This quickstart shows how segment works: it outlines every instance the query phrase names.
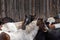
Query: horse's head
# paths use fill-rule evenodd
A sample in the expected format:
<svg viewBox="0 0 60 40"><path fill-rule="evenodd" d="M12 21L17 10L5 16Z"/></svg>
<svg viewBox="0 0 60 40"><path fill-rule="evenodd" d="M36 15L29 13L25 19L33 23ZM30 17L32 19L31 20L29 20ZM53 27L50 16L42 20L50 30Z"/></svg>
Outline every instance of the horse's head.
<svg viewBox="0 0 60 40"><path fill-rule="evenodd" d="M37 26L39 26L39 30L45 31L45 25L43 19L44 18L38 18L37 22Z"/></svg>
<svg viewBox="0 0 60 40"><path fill-rule="evenodd" d="M3 19L2 17L2 22L4 23L11 22L15 22L12 18L8 17L4 17Z"/></svg>
<svg viewBox="0 0 60 40"><path fill-rule="evenodd" d="M35 16L33 15L25 15L25 21L23 21L27 24L26 25L33 21L35 18Z"/></svg>
<svg viewBox="0 0 60 40"><path fill-rule="evenodd" d="M25 29L25 26L32 22L35 18L35 15L25 15L25 19L23 25L23 29Z"/></svg>
<svg viewBox="0 0 60 40"><path fill-rule="evenodd" d="M51 23L49 24L55 23L55 18L53 17L49 17L47 20L47 22Z"/></svg>

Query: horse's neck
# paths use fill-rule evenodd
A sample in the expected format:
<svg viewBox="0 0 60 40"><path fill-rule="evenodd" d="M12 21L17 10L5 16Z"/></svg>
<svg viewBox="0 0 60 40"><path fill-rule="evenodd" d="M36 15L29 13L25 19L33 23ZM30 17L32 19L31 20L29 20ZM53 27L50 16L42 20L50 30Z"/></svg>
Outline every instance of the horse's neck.
<svg viewBox="0 0 60 40"><path fill-rule="evenodd" d="M18 29L22 29L22 27L23 21L19 21L21 22L15 22L15 24L17 28Z"/></svg>
<svg viewBox="0 0 60 40"><path fill-rule="evenodd" d="M26 28L26 30L30 38L31 37L33 40L36 35L38 31L39 27L36 25L36 21L32 21Z"/></svg>
<svg viewBox="0 0 60 40"><path fill-rule="evenodd" d="M29 25L26 26L26 31L31 32L32 30L38 30L38 27L36 25L36 21L32 21ZM35 28L36 28L37 29L35 29Z"/></svg>

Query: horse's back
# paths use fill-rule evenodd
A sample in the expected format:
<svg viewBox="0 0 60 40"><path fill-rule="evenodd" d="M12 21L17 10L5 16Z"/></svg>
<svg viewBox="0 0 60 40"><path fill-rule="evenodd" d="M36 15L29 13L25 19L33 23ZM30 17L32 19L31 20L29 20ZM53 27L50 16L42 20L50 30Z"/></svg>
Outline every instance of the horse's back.
<svg viewBox="0 0 60 40"><path fill-rule="evenodd" d="M39 30L35 38L37 40L45 40L45 33Z"/></svg>
<svg viewBox="0 0 60 40"><path fill-rule="evenodd" d="M45 40L60 40L60 29L57 29L53 30L49 32L47 32L47 39Z"/></svg>

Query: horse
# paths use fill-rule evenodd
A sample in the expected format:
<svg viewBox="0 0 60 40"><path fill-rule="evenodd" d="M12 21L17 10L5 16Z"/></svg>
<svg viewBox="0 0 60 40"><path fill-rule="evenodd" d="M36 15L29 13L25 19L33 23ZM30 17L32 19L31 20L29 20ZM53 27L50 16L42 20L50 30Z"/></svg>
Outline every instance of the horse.
<svg viewBox="0 0 60 40"><path fill-rule="evenodd" d="M27 37L29 37L29 35L32 35L34 33L31 30L33 30L34 28L36 29L34 26L32 27L33 29L30 28L30 30L29 30L29 27L27 26L26 30L25 31L23 30L21 31L20 29L19 32L14 32L12 33L12 32L4 32L7 33L9 36L11 38L11 36L15 37L15 34L16 36L19 36L15 38L18 38L18 40L20 40L20 36L19 35L21 35L23 33L24 34L24 32L26 31L26 32L29 32L29 34L28 35L26 34L25 35L27 35ZM33 18L31 19L32 16L31 17L28 17L29 19L28 20L31 20L30 23L31 23L31 21L34 21L32 20ZM30 37L29 39L31 40L30 38L32 38ZM13 39L10 39L13 40ZM17 40L17 39L14 39ZM14 34L12 35L12 34ZM27 39L27 40L29 40ZM35 23L34 23L35 24ZM29 31L28 31L29 30ZM30 32L29 31L30 31ZM32 33L31 32L32 32ZM22 36L21 36L22 37ZM19 38L18 38L19 37ZM23 38L22 38L23 39Z"/></svg>
<svg viewBox="0 0 60 40"><path fill-rule="evenodd" d="M60 23L55 22L56 20L55 19L53 20L53 19L50 19L53 20L50 25L50 23L48 25L50 29L50 31L47 32L47 40L60 40ZM54 21L55 20L55 21ZM53 21L54 21L54 22Z"/></svg>
<svg viewBox="0 0 60 40"><path fill-rule="evenodd" d="M47 23L48 22L51 24L56 22L55 18L54 17L50 17L47 19Z"/></svg>
<svg viewBox="0 0 60 40"><path fill-rule="evenodd" d="M45 26L42 18L38 18L37 25L38 27L39 25L39 29L37 34L35 38L35 40L45 40L45 35L47 34L43 31L45 31Z"/></svg>
<svg viewBox="0 0 60 40"><path fill-rule="evenodd" d="M39 27L37 25L36 27L36 22L38 21L33 21L28 25L27 25L25 30L21 29L20 29L16 32L12 32L14 33L10 32L11 33L8 32L4 32L8 34L11 40L33 40L37 33Z"/></svg>
<svg viewBox="0 0 60 40"><path fill-rule="evenodd" d="M12 18L8 17L4 17L3 19L2 17L2 22L5 23L11 22L15 22Z"/></svg>
<svg viewBox="0 0 60 40"><path fill-rule="evenodd" d="M0 18L0 26L3 24L10 22L15 22L12 18L8 17L3 17L5 18Z"/></svg>
<svg viewBox="0 0 60 40"><path fill-rule="evenodd" d="M49 28L54 29L60 28L60 23L55 20L56 18L51 17L49 18L48 19L46 23L45 21L46 25L48 25Z"/></svg>
<svg viewBox="0 0 60 40"><path fill-rule="evenodd" d="M11 18L7 17L3 18L2 19L0 18L0 40L10 40L10 38L8 34L4 32L1 32L3 30L1 28L4 23L5 25L5 23L13 21L14 22ZM7 21L10 20L12 21Z"/></svg>
<svg viewBox="0 0 60 40"><path fill-rule="evenodd" d="M32 22L35 18L36 15L25 15L25 19L22 25L22 29L25 29L25 26Z"/></svg>
<svg viewBox="0 0 60 40"><path fill-rule="evenodd" d="M44 19L39 18L38 21L39 19L38 24L39 27L40 25L40 28L35 38L37 40L60 40L60 29L54 29L56 28L52 29L53 28L46 29L46 26L44 25L46 25L43 20Z"/></svg>
<svg viewBox="0 0 60 40"><path fill-rule="evenodd" d="M12 18L8 17L3 17L5 18L0 18L0 26L1 28L3 24L10 22L15 22Z"/></svg>

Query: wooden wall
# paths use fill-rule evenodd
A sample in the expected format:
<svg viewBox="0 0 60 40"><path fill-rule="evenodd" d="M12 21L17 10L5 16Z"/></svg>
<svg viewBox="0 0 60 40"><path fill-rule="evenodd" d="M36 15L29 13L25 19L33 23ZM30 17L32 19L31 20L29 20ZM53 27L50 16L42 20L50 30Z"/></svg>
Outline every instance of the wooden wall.
<svg viewBox="0 0 60 40"><path fill-rule="evenodd" d="M28 15L29 14L33 14L31 15L36 14L38 18L38 16L45 18L52 16L56 16L60 11L60 7L59 3L60 5L60 0L0 0L0 17L2 17L2 18L7 16L12 18L16 21L19 21L24 19L24 15L27 14Z"/></svg>

